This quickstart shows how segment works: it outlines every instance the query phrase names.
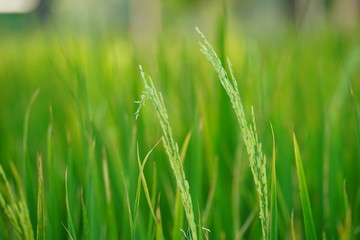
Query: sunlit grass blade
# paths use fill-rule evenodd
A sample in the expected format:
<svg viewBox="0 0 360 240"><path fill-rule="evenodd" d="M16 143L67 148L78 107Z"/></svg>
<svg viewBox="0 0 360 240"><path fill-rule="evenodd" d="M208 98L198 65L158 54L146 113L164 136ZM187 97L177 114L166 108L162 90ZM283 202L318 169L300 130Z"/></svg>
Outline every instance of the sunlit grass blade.
<svg viewBox="0 0 360 240"><path fill-rule="evenodd" d="M272 164L271 185L271 202L270 223L270 234L269 239L272 240L277 240L278 238L278 219L277 198L277 191L276 186L277 182L276 175L276 155L275 142L275 138L273 129L272 125L270 125L271 127L273 140L272 159Z"/></svg>
<svg viewBox="0 0 360 240"><path fill-rule="evenodd" d="M111 201L111 190L109 174L108 164L107 162L106 151L104 147L102 150L102 159L103 175L105 192L106 198L106 202L108 206L109 207L110 207Z"/></svg>
<svg viewBox="0 0 360 240"><path fill-rule="evenodd" d="M26 227L25 233L25 237L30 238L34 237L33 229L25 222L30 221L30 215L36 216L36 176L34 176L33 168L31 163L29 159L28 150L28 138L29 124L31 112L34 104L40 92L39 88L34 91L31 97L26 109L24 120L23 130L22 149L22 161L20 165L20 173L22 174L21 178L23 187L24 187L21 191L25 192L21 195L22 201L19 205L20 208L19 211L22 211L28 208L27 213L24 212L25 215L20 220Z"/></svg>
<svg viewBox="0 0 360 240"><path fill-rule="evenodd" d="M353 233L352 222L352 218L351 209L349 203L348 195L346 189L346 181L344 181L343 186L343 190L344 216L344 220L338 230L339 232L340 239L344 240L347 239L354 239Z"/></svg>
<svg viewBox="0 0 360 240"><path fill-rule="evenodd" d="M44 183L43 176L42 157L40 153L38 156L38 194L37 201L38 199L37 206L37 234L36 239L38 240L42 240L46 239L45 234L45 229L44 210Z"/></svg>
<svg viewBox="0 0 360 240"><path fill-rule="evenodd" d="M148 188L145 176L143 172L148 159L149 159L149 157L152 152L160 142L161 140L161 138L147 154L144 159L143 162L141 162L139 152L139 148L137 144L137 155L139 171L138 184L137 191L137 195L136 199L138 199L136 204L136 210L137 208L138 210L138 203L140 199L140 183L142 183L143 188L148 205L152 216L154 221L156 221L155 211L154 210L152 204L152 202ZM136 216L137 214L137 210L135 212Z"/></svg>
<svg viewBox="0 0 360 240"><path fill-rule="evenodd" d="M158 240L162 240L164 239L163 234L162 227L162 223L160 207L158 206L157 205L156 212L156 232L155 239Z"/></svg>
<svg viewBox="0 0 360 240"><path fill-rule="evenodd" d="M295 134L294 132L293 134L294 149L295 155L296 165L300 191L300 196L303 214L305 229L305 231L306 239L311 240L316 240L317 238L314 222L312 213L311 206L307 189L306 181L301 158Z"/></svg>
<svg viewBox="0 0 360 240"><path fill-rule="evenodd" d="M135 200L134 213L134 227L136 231L136 227L137 221L139 208L140 204L141 190L141 186L143 186L144 194L145 192L145 197L149 207L152 218L153 216L153 221L157 222L156 221L156 218L154 208L153 210L152 202L148 188L145 176L143 171L146 164L152 151L156 148L156 146L160 143L161 139L154 145L154 146L146 155L143 161L144 162L141 162L138 144L137 145L137 159L139 170L139 174L137 184Z"/></svg>
<svg viewBox="0 0 360 240"><path fill-rule="evenodd" d="M40 89L36 89L32 96L31 97L30 101L26 109L24 124L23 131L23 141L22 145L23 155L23 167L25 168L25 164L27 152L27 148L28 134L29 123L30 115L32 107L40 92ZM23 173L25 173L25 169L24 171Z"/></svg>

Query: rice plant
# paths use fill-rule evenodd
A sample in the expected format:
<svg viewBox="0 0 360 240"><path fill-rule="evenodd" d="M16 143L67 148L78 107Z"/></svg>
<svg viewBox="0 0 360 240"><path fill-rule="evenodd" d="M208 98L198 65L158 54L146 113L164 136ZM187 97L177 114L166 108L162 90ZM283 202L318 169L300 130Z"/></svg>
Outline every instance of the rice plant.
<svg viewBox="0 0 360 240"><path fill-rule="evenodd" d="M60 12L57 27L27 21L32 14L0 14L0 240L35 239L63 240L70 239L180 240L303 239L360 239L360 233L360 66L360 29L340 31L335 23L299 33L290 23L277 32L276 20L271 17L271 28L262 31L257 18L255 30L252 16L238 16L238 9L246 6L235 1L159 1L150 8L151 1L120 1L124 12L135 7L140 9L123 17L129 20L119 34L117 15L107 29L99 29L89 24L80 24L73 32L70 19L63 22ZM191 27L194 23L211 28L215 38L212 47L200 32L202 48L211 65L206 61L197 44L198 35ZM137 66L142 61L157 73L153 83ZM158 146L150 155L140 154L159 139L154 134L158 130L165 148ZM140 105L149 104L140 115L134 102L139 96L145 88ZM259 127L270 122L274 128L273 141L269 127L262 135ZM150 22L143 23L151 14L160 25L152 29ZM15 24L7 29L3 24L15 20ZM28 23L24 26L16 20L21 18ZM251 108L254 104L257 127ZM297 144L292 138L293 130L296 134ZM329 9L341 4L327 4ZM193 10L185 5L195 3ZM149 112L154 118L145 118Z"/></svg>
<svg viewBox="0 0 360 240"><path fill-rule="evenodd" d="M1 208L7 219L10 223L14 231L15 236L19 239L32 240L34 239L34 235L31 223L30 222L29 212L27 206L24 194L22 188L18 186L20 190L20 197L18 198L15 196L2 166L0 164L0 175L5 186L5 194L0 192L0 204Z"/></svg>
<svg viewBox="0 0 360 240"><path fill-rule="evenodd" d="M268 192L266 172L266 158L262 151L262 146L258 139L256 128L255 117L253 107L252 110L253 121L252 125L247 122L237 83L232 70L232 65L228 57L227 61L231 77L231 81L223 65L212 46L200 30L196 28L202 39L202 42L200 42L201 50L216 72L221 83L228 95L240 126L246 148L248 153L250 166L253 176L259 198L260 212L260 216L262 228L262 233L263 239L267 239L268 223Z"/></svg>
<svg viewBox="0 0 360 240"><path fill-rule="evenodd" d="M139 66L142 78L146 89L144 93L141 97L141 101L138 101L139 107L136 113L136 118L138 118L140 111L141 107L144 106L146 98L149 98L153 104L163 132L163 136L162 138L166 152L167 153L170 165L176 180L177 187L181 195L182 203L184 208L191 233L191 240L197 240L197 234L192 201L189 190L189 184L186 179L184 170L182 164L179 150L178 145L174 140L172 130L169 122L168 117L167 111L164 103L163 98L161 93L157 91L150 76L146 77L143 71L141 66Z"/></svg>

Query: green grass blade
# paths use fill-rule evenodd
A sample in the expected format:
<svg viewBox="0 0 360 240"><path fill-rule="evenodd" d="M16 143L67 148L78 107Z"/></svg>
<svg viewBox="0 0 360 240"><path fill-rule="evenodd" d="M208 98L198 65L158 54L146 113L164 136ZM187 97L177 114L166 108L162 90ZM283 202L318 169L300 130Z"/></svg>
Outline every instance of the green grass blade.
<svg viewBox="0 0 360 240"><path fill-rule="evenodd" d="M83 192L81 189L81 195L82 211L83 221L84 235L84 239L86 240L90 240L91 238L90 227L88 219L88 216L84 200Z"/></svg>
<svg viewBox="0 0 360 240"><path fill-rule="evenodd" d="M156 214L156 234L155 239L158 240L162 240L164 239L163 234L162 227L162 223L160 207L158 206L157 205Z"/></svg>
<svg viewBox="0 0 360 240"><path fill-rule="evenodd" d="M133 220L131 208L129 196L128 189L125 179L124 175L122 172L122 176L125 192L126 200L126 204L128 212L129 223L131 235L131 239L134 239L134 230L135 232L134 226L134 222Z"/></svg>
<svg viewBox="0 0 360 240"><path fill-rule="evenodd" d="M31 97L30 101L26 109L24 124L23 133L23 141L22 145L23 155L23 167L25 168L25 164L27 152L27 148L28 132L29 123L30 115L32 107L40 92L40 89L36 89L32 96ZM23 174L25 174L26 170L27 169L23 169Z"/></svg>
<svg viewBox="0 0 360 240"><path fill-rule="evenodd" d="M340 239L344 239L342 240L349 239L354 239L353 233L352 222L352 217L351 210L349 202L348 195L346 189L346 181L344 181L343 186L344 212L344 219L343 223L341 227L339 227L339 233Z"/></svg>
<svg viewBox="0 0 360 240"><path fill-rule="evenodd" d="M42 161L42 157L40 153L38 156L38 193L37 212L37 234L36 239L39 240L44 240L45 238L45 230L44 211L44 185L43 174Z"/></svg>
<svg viewBox="0 0 360 240"><path fill-rule="evenodd" d="M153 209L155 208L157 192L157 170L156 163L154 160L153 165L153 172L152 191L151 196L152 202L151 200L151 205ZM153 239L154 237L154 232L153 228L154 224L154 221L152 221L153 216L151 215L149 215L149 218L148 223L149 221L148 228L148 235L147 233L149 240L150 238ZM156 221L155 222L156 224Z"/></svg>
<svg viewBox="0 0 360 240"><path fill-rule="evenodd" d="M295 154L296 165L300 191L300 196L303 214L305 229L305 231L306 239L311 240L316 240L317 238L314 222L309 198L307 188L305 176L299 149L296 138L295 133L293 133L294 150Z"/></svg>
<svg viewBox="0 0 360 240"><path fill-rule="evenodd" d="M291 232L292 240L296 240L295 228L294 225L294 209L291 214Z"/></svg>
<svg viewBox="0 0 360 240"><path fill-rule="evenodd" d="M272 165L271 186L271 203L270 224L270 240L277 240L278 238L278 217L277 200L276 183L277 185L276 174L276 155L275 142L275 138L273 128L271 124L270 124L272 132L273 141L272 158Z"/></svg>
<svg viewBox="0 0 360 240"><path fill-rule="evenodd" d="M69 200L68 183L68 169L66 169L65 174L65 192L67 216L67 227L65 227L69 235L70 239L77 240L76 231L75 233L75 228L72 217L70 207Z"/></svg>

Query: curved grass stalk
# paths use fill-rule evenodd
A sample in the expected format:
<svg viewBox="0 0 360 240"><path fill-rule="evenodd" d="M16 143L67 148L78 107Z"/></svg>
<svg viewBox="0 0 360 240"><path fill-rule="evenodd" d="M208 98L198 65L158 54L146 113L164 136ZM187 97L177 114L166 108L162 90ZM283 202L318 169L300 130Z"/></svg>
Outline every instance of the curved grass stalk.
<svg viewBox="0 0 360 240"><path fill-rule="evenodd" d="M136 102L140 105L136 113L136 117L137 119L141 108L144 104L146 99L149 98L153 104L156 110L157 115L163 132L163 136L162 138L166 152L168 156L171 168L175 177L178 189L180 193L182 202L191 233L192 240L197 240L197 234L192 202L189 190L189 185L186 179L184 170L181 162L181 158L178 146L173 137L172 130L169 122L168 117L167 111L161 93L157 91L154 85L150 76L146 78L141 66L139 66L146 90L141 97L141 101Z"/></svg>
<svg viewBox="0 0 360 240"><path fill-rule="evenodd" d="M204 42L200 42L201 50L216 72L221 83L229 97L239 123L249 158L250 167L252 172L259 198L260 212L263 239L266 239L268 228L268 196L266 170L266 158L262 151L262 146L258 139L256 128L254 112L252 108L253 121L252 125L247 122L238 88L237 82L234 76L231 63L228 58L227 61L230 72L231 81L228 74L223 66L214 49L199 29L195 28Z"/></svg>

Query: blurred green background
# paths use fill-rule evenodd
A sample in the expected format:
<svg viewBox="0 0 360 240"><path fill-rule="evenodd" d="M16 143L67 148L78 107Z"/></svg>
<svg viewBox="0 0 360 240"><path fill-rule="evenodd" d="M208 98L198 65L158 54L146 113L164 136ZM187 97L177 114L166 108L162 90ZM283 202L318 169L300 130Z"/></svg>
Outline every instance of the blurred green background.
<svg viewBox="0 0 360 240"><path fill-rule="evenodd" d="M328 239L356 239L360 237L360 127L359 123L360 79L360 2L353 0L270 0L241 1L119 0L96 1L92 0L41 0L35 9L25 13L0 13L0 162L18 198L23 188L32 226L36 230L38 177L37 154L42 153L44 178L44 207L46 239L65 239L69 237L65 227L69 225L65 202L65 170L68 169L68 181L70 210L74 224L71 234L79 239L86 239L81 204L81 188L84 196L92 239L131 239L126 191L128 191L131 215L134 215L135 201L139 172L136 149L138 144L141 160L161 137L162 133L150 101L142 110L139 119L135 120L136 103L144 89L138 67L139 63L152 77L156 85L162 92L176 140L181 148L187 135L191 133L184 164L197 221L210 230L209 239L261 239L261 229L258 214L258 201L242 137L227 95L218 81L216 75L199 50L199 37L194 29L197 25L214 46L222 60L230 56L248 118L254 105L259 137L271 168L272 140L270 122L274 128L276 142L279 216L279 239L291 239L290 219L293 211L295 231L299 240L305 238L291 132L296 132L302 157L318 237ZM144 171L154 206L161 210L161 226L165 239L185 239L176 222L186 231L188 225L175 206L176 185L162 143L151 154ZM134 233L134 239L154 239L155 227L142 189L141 198ZM0 213L0 239L17 239L2 207ZM16 183L12 162L19 172L22 184ZM4 181L0 181L0 191L5 192ZM5 5L8 0L0 0L0 9ZM31 105L31 97L38 91L38 95ZM345 202L350 206L350 217Z"/></svg>

